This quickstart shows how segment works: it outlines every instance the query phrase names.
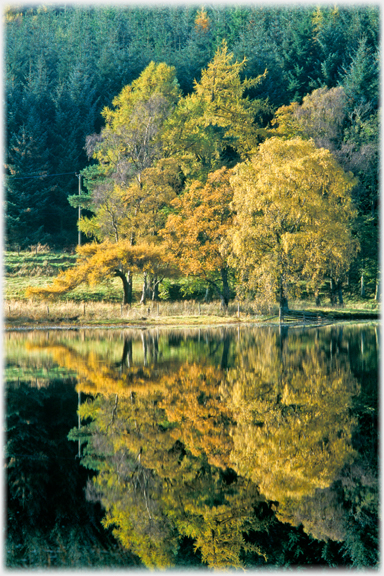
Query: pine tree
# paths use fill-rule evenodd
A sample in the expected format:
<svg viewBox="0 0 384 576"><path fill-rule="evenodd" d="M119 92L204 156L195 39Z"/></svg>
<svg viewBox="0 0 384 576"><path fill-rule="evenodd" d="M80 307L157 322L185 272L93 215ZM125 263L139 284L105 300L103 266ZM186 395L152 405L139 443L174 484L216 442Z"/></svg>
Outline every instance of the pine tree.
<svg viewBox="0 0 384 576"><path fill-rule="evenodd" d="M369 45L366 37L362 36L348 68L344 68L344 74L341 81L346 94L348 105L348 109L352 110L359 105L364 105L369 104L373 109L377 109L379 98L379 81L378 64L379 66L378 54Z"/></svg>

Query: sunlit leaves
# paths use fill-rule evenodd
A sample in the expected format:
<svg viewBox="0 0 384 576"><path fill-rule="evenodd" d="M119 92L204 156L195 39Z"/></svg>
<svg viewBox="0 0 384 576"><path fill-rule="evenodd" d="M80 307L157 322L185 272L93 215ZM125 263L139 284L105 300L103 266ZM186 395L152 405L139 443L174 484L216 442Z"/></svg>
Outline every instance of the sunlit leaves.
<svg viewBox="0 0 384 576"><path fill-rule="evenodd" d="M222 168L213 173L209 174L205 185L198 181L194 181L182 196L176 198L171 202L174 212L169 215L165 227L161 232L167 251L175 264L187 275L192 275L200 277L211 283L226 306L229 298L228 275L228 261L229 249L227 237L227 233L231 226L233 217L230 205L233 195L229 180L232 171Z"/></svg>
<svg viewBox="0 0 384 576"><path fill-rule="evenodd" d="M174 212L170 214L162 234L167 246L180 266L184 273L203 276L210 272L219 270L226 265L225 243L226 239L226 234L232 222L232 214L229 205L233 195L229 182L231 171L222 168L208 176L208 182L204 185L195 180L183 195L173 200L172 205Z"/></svg>
<svg viewBox="0 0 384 576"><path fill-rule="evenodd" d="M122 270L145 271L155 274L165 272L170 275L173 269L168 263L163 248L155 245L141 244L132 246L129 240L123 240L117 243L106 241L101 244L91 243L78 248L79 262L75 267L59 274L54 280L51 286L39 288L31 287L27 289L27 296L52 297L69 292L84 282L91 286L110 277L116 276L116 271Z"/></svg>
<svg viewBox="0 0 384 576"><path fill-rule="evenodd" d="M225 469L229 464L229 457L232 447L232 441L229 435L231 419L231 413L223 401L221 403L220 386L225 377L224 373L212 367L204 367L194 364L190 366L185 366L177 372L163 378L165 394L160 406L165 409L168 421L180 424L171 432L175 439L179 439L190 452L196 456L206 455L210 464L221 467Z"/></svg>
<svg viewBox="0 0 384 576"><path fill-rule="evenodd" d="M231 234L234 253L233 261L238 268L244 281L250 288L263 290L272 294L279 289L284 292L293 284L304 277L315 285L326 276L341 280L348 268L358 246L350 233L350 223L355 216L350 194L355 181L350 173L345 173L328 150L316 148L312 142L297 138L286 141L272 138L262 144L252 160L237 167L231 182L234 189L233 207L237 214Z"/></svg>
<svg viewBox="0 0 384 576"><path fill-rule="evenodd" d="M215 56L206 69L202 73L201 80L195 84L193 93L180 100L173 115L169 118L164 136L167 153L180 159L185 174L189 179L197 178L205 181L207 174L225 165L231 166L240 158L244 158L257 146L258 140L264 132L255 121L258 113L266 108L266 104L259 101L251 101L245 94L246 90L260 83L263 76L242 81L240 76L245 67L245 59L241 62L233 62L233 55L229 52L224 41L216 52Z"/></svg>
<svg viewBox="0 0 384 576"><path fill-rule="evenodd" d="M136 80L131 85L125 86L121 92L113 101L114 109L105 108L103 112L106 124L99 135L90 135L87 140L88 155L94 157L98 162L99 173L105 176L98 182L89 182L95 215L91 222L83 221L81 226L86 233L93 234L101 240L111 236L117 241L122 237L130 237L132 245L139 238L153 235L163 222L159 218L159 212L176 195L170 184L174 178L175 166L171 163L162 162L161 167L155 168L156 162L162 158L162 143L161 134L164 123L180 97L180 91L175 74L175 69L163 63L156 64L152 61ZM159 193L154 184L156 177L156 173L169 171L170 175ZM110 229L104 225L107 220Z"/></svg>

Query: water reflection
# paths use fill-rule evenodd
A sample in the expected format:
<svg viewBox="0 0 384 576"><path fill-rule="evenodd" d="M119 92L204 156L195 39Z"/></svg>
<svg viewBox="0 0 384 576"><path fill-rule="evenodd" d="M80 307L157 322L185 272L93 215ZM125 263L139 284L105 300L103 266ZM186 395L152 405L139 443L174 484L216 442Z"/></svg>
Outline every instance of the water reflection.
<svg viewBox="0 0 384 576"><path fill-rule="evenodd" d="M377 528L378 494L377 467L377 386L378 326L348 326L305 330L263 328L242 330L148 331L31 335L9 339L8 373L16 385L15 359L30 370L31 360L41 376L45 363L62 374L76 376L80 425L71 424L69 437L78 443L83 466L97 472L87 483L87 501L102 503L104 528L111 528L121 546L138 557L145 566L159 568L204 565L215 568L312 564L374 566L378 555Z"/></svg>

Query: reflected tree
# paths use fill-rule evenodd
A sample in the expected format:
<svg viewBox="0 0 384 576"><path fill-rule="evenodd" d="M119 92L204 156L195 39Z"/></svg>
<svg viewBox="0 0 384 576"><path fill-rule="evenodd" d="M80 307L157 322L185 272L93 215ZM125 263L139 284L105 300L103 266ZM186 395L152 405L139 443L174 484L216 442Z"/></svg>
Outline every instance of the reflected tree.
<svg viewBox="0 0 384 576"><path fill-rule="evenodd" d="M226 388L228 406L232 408L237 424L233 432L234 449L231 455L231 460L236 471L258 483L261 491L268 499L280 502L278 516L284 519L283 504L287 498L299 498L313 493L315 489L328 487L345 464L352 462L356 454L350 439L357 420L351 416L352 400L359 392L359 386L349 370L343 366L335 366L331 372L324 358L316 353L313 348L303 355L293 351L285 354L284 363L280 362L274 350L276 337L272 335L268 338L260 338L259 346L250 351L246 359L241 358L238 368L229 370Z"/></svg>
<svg viewBox="0 0 384 576"><path fill-rule="evenodd" d="M240 340L235 332L222 331L219 338L204 338L204 360L186 360L201 340L189 343L179 334L166 337L167 346L173 343L173 352L165 355L162 341L154 334L136 333L135 340L126 335L113 362L98 353L64 345L43 344L59 365L78 373L78 390L90 397L80 405L81 429L73 428L69 438L83 442L82 464L97 473L87 489L88 499L101 503L105 511L104 526L110 529L123 547L138 556L145 565L151 568L204 565L217 568L296 564L373 566L377 560L377 477L375 470L374 422L370 415L374 405L373 355L365 357L372 370L372 379L363 390L360 385L363 363L355 360L352 372L350 355L361 349L361 337L351 337L347 329L318 329L312 333L258 329L247 331ZM375 334L366 331L365 342L374 342ZM183 362L172 355L176 349Z"/></svg>

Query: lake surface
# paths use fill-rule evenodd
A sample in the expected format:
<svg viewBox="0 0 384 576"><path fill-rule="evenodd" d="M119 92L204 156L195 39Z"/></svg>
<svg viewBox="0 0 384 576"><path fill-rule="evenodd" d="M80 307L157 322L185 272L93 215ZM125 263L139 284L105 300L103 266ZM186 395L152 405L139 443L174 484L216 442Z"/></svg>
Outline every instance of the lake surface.
<svg viewBox="0 0 384 576"><path fill-rule="evenodd" d="M270 327L170 330L40 331L5 334L7 530L6 559L7 567L252 568L296 566L377 567L379 559L378 513L379 503L378 455L378 369L380 346L379 324L372 323L303 329Z"/></svg>

